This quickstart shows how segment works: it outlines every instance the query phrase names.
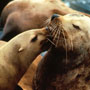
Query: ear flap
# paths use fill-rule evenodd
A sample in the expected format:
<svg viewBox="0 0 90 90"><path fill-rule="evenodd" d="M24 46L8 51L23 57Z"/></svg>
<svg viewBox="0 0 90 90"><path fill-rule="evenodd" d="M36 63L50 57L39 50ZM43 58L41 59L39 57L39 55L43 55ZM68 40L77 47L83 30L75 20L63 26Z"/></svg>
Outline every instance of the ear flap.
<svg viewBox="0 0 90 90"><path fill-rule="evenodd" d="M21 47L20 47L18 51L19 52L21 52L25 49Z"/></svg>

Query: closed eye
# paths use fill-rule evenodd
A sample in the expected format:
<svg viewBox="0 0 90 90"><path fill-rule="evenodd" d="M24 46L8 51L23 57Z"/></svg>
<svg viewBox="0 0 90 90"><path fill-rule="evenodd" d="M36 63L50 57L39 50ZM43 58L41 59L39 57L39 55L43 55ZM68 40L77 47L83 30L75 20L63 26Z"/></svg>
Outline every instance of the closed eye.
<svg viewBox="0 0 90 90"><path fill-rule="evenodd" d="M32 38L31 42L35 42L37 39L37 34L36 36Z"/></svg>
<svg viewBox="0 0 90 90"><path fill-rule="evenodd" d="M72 24L75 29L80 30L81 30L79 26L77 25Z"/></svg>

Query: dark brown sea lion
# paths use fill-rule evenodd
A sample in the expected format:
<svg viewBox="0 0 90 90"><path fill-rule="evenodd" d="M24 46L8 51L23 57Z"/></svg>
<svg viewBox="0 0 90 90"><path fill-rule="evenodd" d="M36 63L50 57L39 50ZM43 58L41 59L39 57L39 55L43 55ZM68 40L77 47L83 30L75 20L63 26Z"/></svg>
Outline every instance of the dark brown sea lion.
<svg viewBox="0 0 90 90"><path fill-rule="evenodd" d="M17 84L28 68L31 63L32 65L33 60L43 51L47 50L49 47L48 48L49 43L47 41L47 32L45 28L40 29L30 30L22 33L18 35L12 39L4 45L0 47L0 90L15 90L15 88L17 85Z"/></svg>
<svg viewBox="0 0 90 90"><path fill-rule="evenodd" d="M56 46L52 46L52 47L47 53L44 58L43 58L39 64L36 74L34 79L33 90L90 90L90 18L86 16L78 14L67 14L69 15L61 16L56 16L52 17L52 18L48 27L48 30L52 31L51 35L53 36L53 41L55 45Z"/></svg>

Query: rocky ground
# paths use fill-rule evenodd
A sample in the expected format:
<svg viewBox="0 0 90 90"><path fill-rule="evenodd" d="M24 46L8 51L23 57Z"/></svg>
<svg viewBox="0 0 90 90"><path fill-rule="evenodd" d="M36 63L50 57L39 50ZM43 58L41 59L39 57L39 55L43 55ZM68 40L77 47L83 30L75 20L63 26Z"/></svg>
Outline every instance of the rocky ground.
<svg viewBox="0 0 90 90"><path fill-rule="evenodd" d="M20 81L19 84L23 89L24 90L32 90L32 83L33 77L35 73L37 66L42 57L43 56L39 55L28 69L24 76L23 77Z"/></svg>

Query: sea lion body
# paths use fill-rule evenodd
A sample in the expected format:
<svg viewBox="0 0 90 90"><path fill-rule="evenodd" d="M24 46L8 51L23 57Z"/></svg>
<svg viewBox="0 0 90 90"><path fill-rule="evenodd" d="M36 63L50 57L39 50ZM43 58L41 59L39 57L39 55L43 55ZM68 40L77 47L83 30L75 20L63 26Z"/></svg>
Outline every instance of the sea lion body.
<svg viewBox="0 0 90 90"><path fill-rule="evenodd" d="M58 0L52 1L54 0L39 0L41 1L33 0L14 0L12 1L8 4L6 6L3 10L1 16L1 24L3 28L4 26L2 37L1 35L1 39L7 41L9 40L16 35L26 30L32 29L43 28L45 25L46 27L47 22L46 24L46 20L50 17L55 13L59 13L58 8L59 10L59 6L58 2L59 2Z"/></svg>
<svg viewBox="0 0 90 90"><path fill-rule="evenodd" d="M44 29L39 29L27 31L22 33L18 35L14 38L12 39L0 48L0 90L14 90L17 84L26 71L29 66L37 56L39 54L43 51L47 49L48 47L46 46L48 45L44 43L48 40L46 38L47 33L46 29L42 28Z"/></svg>
<svg viewBox="0 0 90 90"><path fill-rule="evenodd" d="M7 43L7 42L0 40L0 47L1 47Z"/></svg>
<svg viewBox="0 0 90 90"><path fill-rule="evenodd" d="M51 35L53 36L53 41L56 46L52 46L52 47L47 53L44 58L43 58L39 64L35 77L33 83L34 81L33 88L35 90L90 90L90 18L86 16L77 14L70 14L63 16L59 16L50 21L50 23L48 26L50 32L52 31Z"/></svg>

